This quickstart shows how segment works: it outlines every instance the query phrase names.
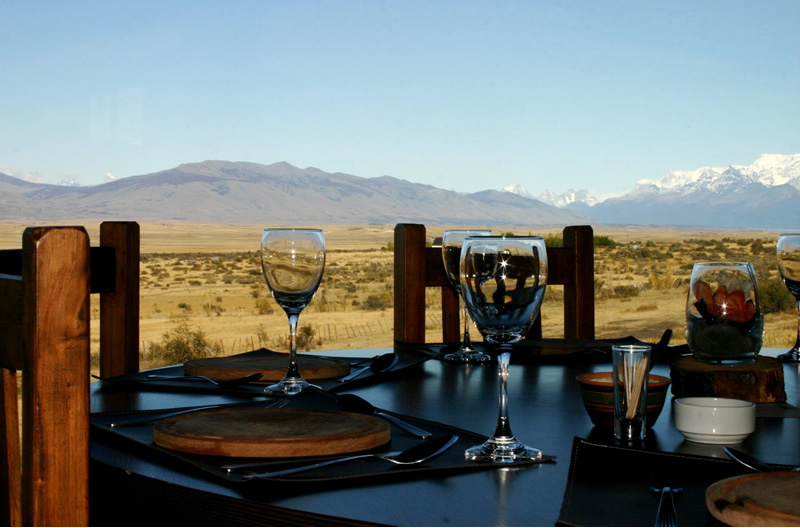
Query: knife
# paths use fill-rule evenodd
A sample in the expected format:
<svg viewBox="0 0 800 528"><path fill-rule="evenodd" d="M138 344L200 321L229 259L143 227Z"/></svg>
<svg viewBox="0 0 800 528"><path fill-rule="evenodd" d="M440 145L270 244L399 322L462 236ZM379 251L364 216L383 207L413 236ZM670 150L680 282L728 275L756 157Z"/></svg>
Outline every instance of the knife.
<svg viewBox="0 0 800 528"><path fill-rule="evenodd" d="M741 451L726 446L722 448L726 454L733 460L757 472L774 472L779 470L769 464Z"/></svg>

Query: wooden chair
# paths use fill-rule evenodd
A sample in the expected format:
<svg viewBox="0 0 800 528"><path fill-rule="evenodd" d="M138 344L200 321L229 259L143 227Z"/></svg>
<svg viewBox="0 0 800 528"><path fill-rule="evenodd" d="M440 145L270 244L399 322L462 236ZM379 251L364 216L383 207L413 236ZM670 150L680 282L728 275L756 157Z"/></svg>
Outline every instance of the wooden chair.
<svg viewBox="0 0 800 528"><path fill-rule="evenodd" d="M441 247L426 247L426 227L420 224L396 224L394 239L394 341L401 343L421 344L425 342L425 325L426 321L425 292L426 287L439 287L442 291L442 309L443 343L458 342L461 338L461 332L458 294L450 284L444 270ZM563 229L563 248L547 248L548 264L548 285L564 285L564 339L594 339L595 312L594 303L594 251L593 230L591 226L568 226ZM526 337L539 339L542 335L541 317L539 316Z"/></svg>
<svg viewBox="0 0 800 528"><path fill-rule="evenodd" d="M24 231L20 274L0 276L0 387L3 397L0 446L0 521L7 525L51 525L84 526L88 524L90 311L90 249L88 235L83 227L54 227L50 228L29 228ZM17 370L22 370L22 448L20 453L17 377Z"/></svg>
<svg viewBox="0 0 800 528"><path fill-rule="evenodd" d="M100 377L105 378L139 372L139 322L140 228L138 223L113 221L101 223L99 245L91 248L91 293L100 294ZM0 250L0 273L21 275L23 250Z"/></svg>

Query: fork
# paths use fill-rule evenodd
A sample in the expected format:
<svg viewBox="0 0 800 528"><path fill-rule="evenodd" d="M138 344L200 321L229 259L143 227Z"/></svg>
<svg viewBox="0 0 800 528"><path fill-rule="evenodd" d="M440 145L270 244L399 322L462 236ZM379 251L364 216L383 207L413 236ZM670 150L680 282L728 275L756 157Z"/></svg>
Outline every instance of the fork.
<svg viewBox="0 0 800 528"><path fill-rule="evenodd" d="M172 381L205 381L222 388L229 388L234 387L254 381L258 380L262 377L262 373L255 373L245 376L227 380L219 380L200 375L188 376L172 376L152 374L147 375L146 379L149 380Z"/></svg>
<svg viewBox="0 0 800 528"><path fill-rule="evenodd" d="M669 486L665 486L660 488L650 486L653 493L660 493L660 497L655 525L658 527L673 527L677 526L677 514L674 494L682 492L682 488L673 488Z"/></svg>

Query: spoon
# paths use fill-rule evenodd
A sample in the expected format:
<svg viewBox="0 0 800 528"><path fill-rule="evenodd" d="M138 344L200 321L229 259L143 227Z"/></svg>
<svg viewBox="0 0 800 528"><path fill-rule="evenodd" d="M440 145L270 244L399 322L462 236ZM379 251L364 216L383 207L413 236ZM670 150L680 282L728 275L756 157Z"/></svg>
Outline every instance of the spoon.
<svg viewBox="0 0 800 528"><path fill-rule="evenodd" d="M228 380L218 380L205 376L170 376L151 374L147 375L147 380L155 380L168 381L172 380L177 381L205 381L222 388L229 388L234 387L258 380L262 377L263 373L254 373L249 375Z"/></svg>
<svg viewBox="0 0 800 528"><path fill-rule="evenodd" d="M399 357L393 353L388 353L379 356L373 360L369 366L360 369L338 380L339 383L350 381L356 378L368 370L374 373L382 373L390 370L397 364Z"/></svg>
<svg viewBox="0 0 800 528"><path fill-rule="evenodd" d="M410 465L423 463L443 453L453 445L458 439L458 435L445 435L430 439L415 445L403 451L390 452L379 454L365 454L333 459L308 465L268 472L243 474L243 478L247 480L254 479L266 479L300 472L348 461L369 458L375 458L399 465Z"/></svg>
<svg viewBox="0 0 800 528"><path fill-rule="evenodd" d="M424 439L430 438L433 434L418 428L390 414L381 411L372 406L369 402L358 396L353 394L342 394L337 397L337 403L340 410L347 412L379 416L385 419L414 436Z"/></svg>
<svg viewBox="0 0 800 528"><path fill-rule="evenodd" d="M748 468L757 472L772 472L781 471L781 470L748 454L726 446L724 446L723 451L733 460ZM795 472L800 471L800 467L796 467L787 471Z"/></svg>

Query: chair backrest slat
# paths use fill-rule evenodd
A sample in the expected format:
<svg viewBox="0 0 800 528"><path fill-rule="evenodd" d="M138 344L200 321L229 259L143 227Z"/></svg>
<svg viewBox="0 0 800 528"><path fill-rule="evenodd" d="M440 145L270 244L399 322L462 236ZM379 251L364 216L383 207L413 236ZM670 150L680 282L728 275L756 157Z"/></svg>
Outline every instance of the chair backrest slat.
<svg viewBox="0 0 800 528"><path fill-rule="evenodd" d="M106 270L112 270L113 281L111 290L100 292L100 378L106 378L139 372L139 322L140 300L139 292L140 268L140 231L139 224L135 222L104 222L100 227L100 250L109 251L102 261L101 267ZM93 277L97 268L93 260Z"/></svg>
<svg viewBox="0 0 800 528"><path fill-rule="evenodd" d="M2 376L3 411L2 422L3 452L0 470L4 483L2 500L8 523L36 526L47 525L88 525L90 293L90 252L88 235L83 227L27 228L23 235L21 275L14 277L0 276L0 290L14 298L14 305L22 309L15 327L0 326L0 342L15 334L22 336L15 346L22 353L22 458L19 464L18 423L13 423L17 402L15 369L4 368ZM19 353L2 348L2 365L17 366ZM4 303L0 308L4 322L15 320Z"/></svg>
<svg viewBox="0 0 800 528"><path fill-rule="evenodd" d="M460 337L460 320L458 296L446 277L440 247L426 247L426 227L420 224L397 224L395 231L394 249L395 253L394 276L395 297L394 302L394 338L397 343L425 343L426 303L425 288L430 287L442 288L442 329L444 342L457 342ZM594 250L593 231L591 226L569 226L563 229L563 247L547 249L548 261L548 285L564 285L564 338L593 339L595 322L594 299ZM528 337L541 337L541 316L529 331Z"/></svg>

